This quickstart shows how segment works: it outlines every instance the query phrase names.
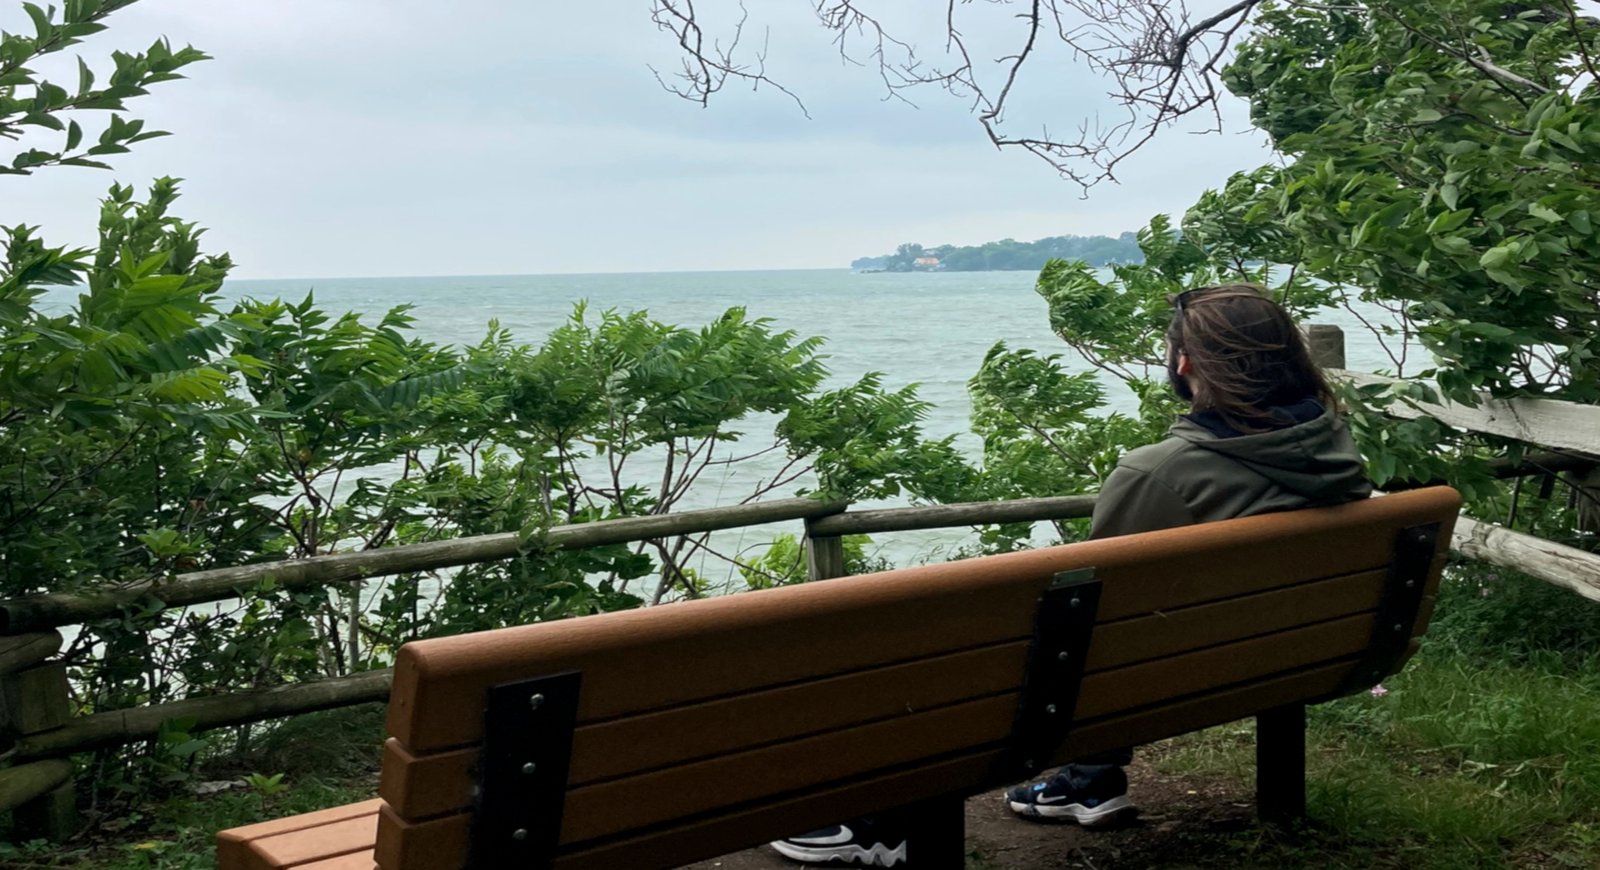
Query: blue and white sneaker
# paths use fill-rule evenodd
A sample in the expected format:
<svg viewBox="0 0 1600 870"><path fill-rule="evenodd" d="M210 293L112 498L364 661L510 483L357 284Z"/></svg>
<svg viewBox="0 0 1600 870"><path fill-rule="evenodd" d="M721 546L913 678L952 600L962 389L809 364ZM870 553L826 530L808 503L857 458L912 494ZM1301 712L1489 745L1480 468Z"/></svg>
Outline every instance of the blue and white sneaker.
<svg viewBox="0 0 1600 870"><path fill-rule="evenodd" d="M830 862L870 867L896 867L906 862L906 838L898 831L888 830L889 825L880 825L872 819L857 819L847 823L772 842L772 847L781 855L795 861L817 864Z"/></svg>
<svg viewBox="0 0 1600 870"><path fill-rule="evenodd" d="M1119 765L1066 765L1049 779L1015 787L1006 792L1006 800L1011 811L1026 818L1071 820L1085 827L1098 827L1112 824L1125 813L1131 813L1137 810L1127 795L1128 784L1125 772Z"/></svg>

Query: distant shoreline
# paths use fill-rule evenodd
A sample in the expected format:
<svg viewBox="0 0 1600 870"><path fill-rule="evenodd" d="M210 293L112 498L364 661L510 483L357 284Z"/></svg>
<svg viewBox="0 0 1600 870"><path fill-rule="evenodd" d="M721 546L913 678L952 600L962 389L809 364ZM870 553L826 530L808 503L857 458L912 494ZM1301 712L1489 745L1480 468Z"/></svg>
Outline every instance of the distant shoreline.
<svg viewBox="0 0 1600 870"><path fill-rule="evenodd" d="M1053 260L1078 260L1096 268L1119 264L1132 264L1144 261L1135 233L1125 232L1117 236L1078 236L1068 235L1042 238L1031 242L1020 242L1009 238L974 246L943 245L928 247L915 243L902 243L893 254L858 258L850 263L856 272L943 272L1037 271Z"/></svg>

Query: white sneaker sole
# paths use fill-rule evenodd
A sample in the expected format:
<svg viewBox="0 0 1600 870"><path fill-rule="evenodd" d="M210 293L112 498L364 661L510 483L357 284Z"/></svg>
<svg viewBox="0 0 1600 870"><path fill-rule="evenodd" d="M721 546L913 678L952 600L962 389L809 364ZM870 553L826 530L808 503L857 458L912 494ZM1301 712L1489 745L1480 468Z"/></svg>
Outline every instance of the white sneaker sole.
<svg viewBox="0 0 1600 870"><path fill-rule="evenodd" d="M1091 808L1078 804L1036 804L1008 801L1009 808L1019 815L1032 818L1069 819L1084 827L1098 827L1112 823L1120 814L1133 811L1136 807L1127 796L1119 796Z"/></svg>
<svg viewBox="0 0 1600 870"><path fill-rule="evenodd" d="M804 847L788 841L774 841L770 845L785 858L804 863L823 863L832 861L871 867L896 867L906 860L906 845L903 841L894 850L879 842L869 849L854 845Z"/></svg>

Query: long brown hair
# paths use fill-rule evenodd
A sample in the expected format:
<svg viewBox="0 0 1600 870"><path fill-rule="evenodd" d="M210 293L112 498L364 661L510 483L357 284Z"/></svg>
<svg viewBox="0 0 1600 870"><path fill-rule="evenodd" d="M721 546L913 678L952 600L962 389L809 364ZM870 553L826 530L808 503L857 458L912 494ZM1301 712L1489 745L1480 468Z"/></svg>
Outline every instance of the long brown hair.
<svg viewBox="0 0 1600 870"><path fill-rule="evenodd" d="M1271 428L1270 409L1314 398L1326 407L1334 407L1334 396L1323 373L1311 358L1308 344L1288 313L1257 285L1233 284L1198 288L1174 298L1176 310L1167 331L1170 361L1181 351L1187 357L1194 383L1193 408L1217 412L1227 424L1243 432L1256 432Z"/></svg>

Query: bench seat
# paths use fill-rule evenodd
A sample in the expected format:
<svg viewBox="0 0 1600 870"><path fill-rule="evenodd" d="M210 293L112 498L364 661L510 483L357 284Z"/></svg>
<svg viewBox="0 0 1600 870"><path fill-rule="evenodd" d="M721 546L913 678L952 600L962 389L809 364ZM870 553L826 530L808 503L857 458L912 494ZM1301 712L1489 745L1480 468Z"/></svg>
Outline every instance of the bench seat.
<svg viewBox="0 0 1600 870"><path fill-rule="evenodd" d="M265 867L301 870L372 870L379 811L383 804L381 798L224 831L218 836L217 863L219 867Z"/></svg>

